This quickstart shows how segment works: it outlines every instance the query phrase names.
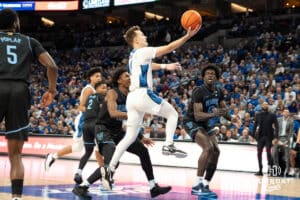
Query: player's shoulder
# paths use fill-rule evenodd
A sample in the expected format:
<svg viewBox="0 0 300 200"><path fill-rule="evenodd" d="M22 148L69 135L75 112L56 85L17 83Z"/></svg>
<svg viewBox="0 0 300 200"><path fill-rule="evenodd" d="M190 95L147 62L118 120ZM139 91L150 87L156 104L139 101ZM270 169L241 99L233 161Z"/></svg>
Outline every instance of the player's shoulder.
<svg viewBox="0 0 300 200"><path fill-rule="evenodd" d="M134 51L137 53L146 53L150 51L155 51L156 49L156 47L141 47L143 48L139 48Z"/></svg>
<svg viewBox="0 0 300 200"><path fill-rule="evenodd" d="M82 90L90 89L94 89L94 87L90 84L88 84L84 86Z"/></svg>
<svg viewBox="0 0 300 200"><path fill-rule="evenodd" d="M205 90L204 85L199 85L201 86L196 86L193 88L193 92L197 92Z"/></svg>

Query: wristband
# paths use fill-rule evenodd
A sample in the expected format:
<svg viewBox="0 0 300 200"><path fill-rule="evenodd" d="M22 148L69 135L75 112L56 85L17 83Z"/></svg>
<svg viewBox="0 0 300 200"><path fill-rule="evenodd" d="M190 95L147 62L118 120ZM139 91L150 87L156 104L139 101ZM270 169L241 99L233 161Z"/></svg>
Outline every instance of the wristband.
<svg viewBox="0 0 300 200"><path fill-rule="evenodd" d="M167 68L166 67L166 64L161 64L160 68L163 69Z"/></svg>

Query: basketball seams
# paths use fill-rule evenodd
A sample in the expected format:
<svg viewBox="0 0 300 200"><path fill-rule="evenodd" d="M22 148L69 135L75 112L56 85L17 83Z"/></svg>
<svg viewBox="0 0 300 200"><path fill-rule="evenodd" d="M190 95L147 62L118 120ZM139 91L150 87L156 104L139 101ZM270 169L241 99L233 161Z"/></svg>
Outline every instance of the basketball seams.
<svg viewBox="0 0 300 200"><path fill-rule="evenodd" d="M189 23L190 19L193 19L193 16L196 14L192 13L188 16L188 17L185 24L186 28L190 27L191 25ZM193 24L193 23L192 22L192 24Z"/></svg>
<svg viewBox="0 0 300 200"><path fill-rule="evenodd" d="M181 19L181 23L183 27L183 28L187 30L190 26L192 30L199 24L200 26L202 23L202 18L201 16L197 11L193 10L189 10L187 11L182 15Z"/></svg>

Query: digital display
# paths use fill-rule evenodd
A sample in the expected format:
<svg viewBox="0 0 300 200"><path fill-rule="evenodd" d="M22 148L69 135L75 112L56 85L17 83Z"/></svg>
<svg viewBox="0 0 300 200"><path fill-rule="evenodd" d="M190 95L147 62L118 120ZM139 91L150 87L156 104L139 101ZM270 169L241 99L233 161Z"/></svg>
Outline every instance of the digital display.
<svg viewBox="0 0 300 200"><path fill-rule="evenodd" d="M158 1L159 0L114 0L114 6L120 6L133 4L137 4L146 3Z"/></svg>
<svg viewBox="0 0 300 200"><path fill-rule="evenodd" d="M32 1L28 2L0 2L0 10L2 10L6 8L9 8L16 11L33 11L35 7L35 3Z"/></svg>
<svg viewBox="0 0 300 200"><path fill-rule="evenodd" d="M6 8L9 8L16 11L67 11L78 10L79 8L78 0L74 0L70 1L66 0L65 1L61 0L54 0L50 1L18 1L4 2L0 2L0 10L2 10Z"/></svg>
<svg viewBox="0 0 300 200"><path fill-rule="evenodd" d="M110 6L110 0L83 0L82 3L82 9L91 9L95 8L108 7Z"/></svg>
<svg viewBox="0 0 300 200"><path fill-rule="evenodd" d="M35 4L35 10L38 11L67 11L78 10L79 6L78 4L78 0L73 0L75 1L36 1Z"/></svg>

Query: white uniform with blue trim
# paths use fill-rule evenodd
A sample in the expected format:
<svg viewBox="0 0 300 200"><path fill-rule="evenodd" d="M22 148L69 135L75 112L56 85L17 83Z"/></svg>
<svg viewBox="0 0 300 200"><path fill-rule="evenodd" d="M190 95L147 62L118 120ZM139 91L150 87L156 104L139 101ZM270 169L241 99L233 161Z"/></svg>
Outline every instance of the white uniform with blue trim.
<svg viewBox="0 0 300 200"><path fill-rule="evenodd" d="M72 145L73 152L83 148L82 132L82 128L85 115L85 112L81 112L80 110L80 112L76 117L74 121L75 133L73 135L73 139L75 143L77 143L78 146L76 146ZM96 93L96 90L94 88L91 84L87 84L81 91L80 99L80 103L82 101L83 95L85 89L90 88L92 89L94 94Z"/></svg>
<svg viewBox="0 0 300 200"><path fill-rule="evenodd" d="M130 91L127 97L126 105L128 118L127 121L127 127L126 134L116 147L116 149L109 166L113 169L115 168L122 155L126 150L136 139L139 133L139 129L142 125L144 114L147 113L157 115L162 117L167 118L166 129L166 143L169 144L173 143L173 137L177 124L178 114L174 108L166 101L165 101L160 97L155 94L152 90L153 79L152 78L152 59L155 58L156 52L156 47L146 47L142 48L136 49L130 53L129 64L129 71L131 80Z"/></svg>
<svg viewBox="0 0 300 200"><path fill-rule="evenodd" d="M156 95L152 90L153 84L152 69L151 64L152 66L152 59L155 58L156 48L152 47L145 47L139 49L133 50L130 55L129 62L129 71L131 79L130 91L128 95L126 105L128 112L133 109L141 111L141 118L139 125L143 124L142 123L143 117L142 115L145 113L158 114L163 101L163 99ZM129 118L129 121L127 121L127 125L130 125L132 123ZM136 120L132 122L136 125ZM128 113L129 116L132 113Z"/></svg>

